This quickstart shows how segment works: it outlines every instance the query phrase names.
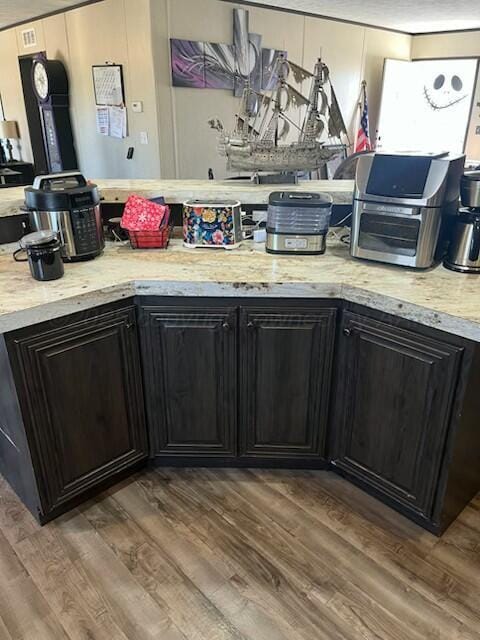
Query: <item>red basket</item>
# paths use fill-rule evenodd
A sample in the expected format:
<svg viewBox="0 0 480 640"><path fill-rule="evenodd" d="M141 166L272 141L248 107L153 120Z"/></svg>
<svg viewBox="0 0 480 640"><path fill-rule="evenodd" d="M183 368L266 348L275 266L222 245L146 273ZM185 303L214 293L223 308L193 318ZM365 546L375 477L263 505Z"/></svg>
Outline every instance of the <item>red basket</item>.
<svg viewBox="0 0 480 640"><path fill-rule="evenodd" d="M168 205L161 225L158 230L139 230L141 231L128 230L130 244L133 249L167 249L173 228L173 224L170 220L170 210Z"/></svg>
<svg viewBox="0 0 480 640"><path fill-rule="evenodd" d="M133 249L167 249L173 228L173 224L167 223L166 225L162 225L159 230L133 231L128 231L129 234L130 244Z"/></svg>

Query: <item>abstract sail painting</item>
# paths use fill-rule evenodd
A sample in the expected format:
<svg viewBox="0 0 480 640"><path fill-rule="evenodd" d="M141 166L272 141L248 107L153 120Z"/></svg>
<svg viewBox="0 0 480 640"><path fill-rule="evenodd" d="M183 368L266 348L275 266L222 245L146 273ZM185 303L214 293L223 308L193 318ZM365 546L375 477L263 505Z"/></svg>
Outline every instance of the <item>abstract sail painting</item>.
<svg viewBox="0 0 480 640"><path fill-rule="evenodd" d="M195 41L176 39L170 39L171 49L172 85L179 87L205 88L205 64L204 43Z"/></svg>
<svg viewBox="0 0 480 640"><path fill-rule="evenodd" d="M256 91L274 88L277 79L272 75L276 61L280 55L286 56L286 52L274 49L262 49L262 34L249 33L249 11L236 8L233 11L233 44L204 42L176 39L171 39L171 55L172 85L176 87L187 87L199 89L224 89L233 90L235 96L242 97L245 87L250 86Z"/></svg>
<svg viewBox="0 0 480 640"><path fill-rule="evenodd" d="M235 61L234 46L220 43L204 43L205 88L234 90Z"/></svg>

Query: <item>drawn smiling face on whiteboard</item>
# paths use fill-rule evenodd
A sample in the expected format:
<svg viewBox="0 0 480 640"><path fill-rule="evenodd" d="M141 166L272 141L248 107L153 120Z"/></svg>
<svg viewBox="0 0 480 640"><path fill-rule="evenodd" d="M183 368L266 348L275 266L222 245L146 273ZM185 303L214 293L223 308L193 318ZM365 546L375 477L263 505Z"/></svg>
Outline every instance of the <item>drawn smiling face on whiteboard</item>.
<svg viewBox="0 0 480 640"><path fill-rule="evenodd" d="M433 83L424 85L424 95L431 108L436 111L446 109L464 100L467 96L463 89L463 82L459 75L455 74L451 75L440 73L433 78Z"/></svg>

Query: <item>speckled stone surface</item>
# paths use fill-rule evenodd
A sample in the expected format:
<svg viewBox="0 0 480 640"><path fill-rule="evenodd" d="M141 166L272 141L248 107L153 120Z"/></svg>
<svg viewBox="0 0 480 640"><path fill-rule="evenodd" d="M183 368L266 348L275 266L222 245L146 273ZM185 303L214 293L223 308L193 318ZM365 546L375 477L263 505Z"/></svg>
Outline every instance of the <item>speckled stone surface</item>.
<svg viewBox="0 0 480 640"><path fill-rule="evenodd" d="M163 196L169 204L180 204L189 199L212 200L239 200L242 205L253 204L267 204L269 195L273 191L282 190L282 185L257 185L249 182L229 181L185 180L91 180L98 185L103 202L108 203L125 202L130 194L134 193L147 198ZM329 193L336 204L351 204L353 195L354 183L348 180L321 180L303 182L297 185L284 185L283 189L302 191ZM0 190L0 217L20 214L24 205L24 187L15 187Z"/></svg>
<svg viewBox="0 0 480 640"><path fill-rule="evenodd" d="M196 296L342 298L480 342L480 276L456 274L440 266L425 273L351 259L344 244L330 240L324 256L273 256L265 253L263 246L247 242L238 249L230 251L219 249L185 249L180 240L173 240L168 250L134 251L127 245L109 243L103 256L94 260L65 266L65 276L60 280L44 283L34 281L30 276L27 263L15 263L12 258L13 245L0 246L0 333L6 332L133 295Z"/></svg>

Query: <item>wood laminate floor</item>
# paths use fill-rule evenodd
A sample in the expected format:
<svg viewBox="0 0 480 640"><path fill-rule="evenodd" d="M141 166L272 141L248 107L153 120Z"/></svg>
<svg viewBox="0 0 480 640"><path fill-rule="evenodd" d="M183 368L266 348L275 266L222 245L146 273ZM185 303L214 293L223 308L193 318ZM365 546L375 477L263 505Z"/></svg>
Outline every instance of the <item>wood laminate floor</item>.
<svg viewBox="0 0 480 640"><path fill-rule="evenodd" d="M431 535L333 474L324 472L224 470L170 470L144 471L41 529L4 482L0 479L0 640L334 640L480 640L480 497L473 501L440 540Z"/></svg>

